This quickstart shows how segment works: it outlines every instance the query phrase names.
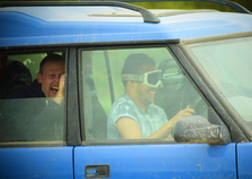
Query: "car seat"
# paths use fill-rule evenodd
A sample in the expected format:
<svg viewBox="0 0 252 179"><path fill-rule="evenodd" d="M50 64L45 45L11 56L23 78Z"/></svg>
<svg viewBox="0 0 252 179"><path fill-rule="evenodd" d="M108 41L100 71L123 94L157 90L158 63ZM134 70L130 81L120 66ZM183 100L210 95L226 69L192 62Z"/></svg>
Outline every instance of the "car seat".
<svg viewBox="0 0 252 179"><path fill-rule="evenodd" d="M84 112L85 124L87 139L106 139L107 129L107 116L105 112L98 99L95 86L93 79L91 75L86 75L85 79L84 80L84 99L83 97L84 103L84 107L85 111Z"/></svg>

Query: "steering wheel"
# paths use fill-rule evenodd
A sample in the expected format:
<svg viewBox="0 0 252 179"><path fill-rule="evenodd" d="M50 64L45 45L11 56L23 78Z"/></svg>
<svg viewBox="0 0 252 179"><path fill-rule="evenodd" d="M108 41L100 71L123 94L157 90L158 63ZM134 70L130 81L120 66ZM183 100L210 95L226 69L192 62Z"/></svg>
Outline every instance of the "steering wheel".
<svg viewBox="0 0 252 179"><path fill-rule="evenodd" d="M207 105L202 98L181 71L179 66L177 64L173 59L164 59L160 64L158 68L158 69L162 70L162 79L164 86L165 89L170 90L171 95L165 91L167 90L163 90L163 98L159 98L159 100L163 100L163 102L161 102L163 108L167 110L166 106L169 106L175 110L174 106L182 106L186 107L188 102L189 107L195 110L196 114L201 115L207 118L207 110L208 106ZM171 69L175 69L176 73L171 73L165 74L165 70L166 71ZM170 111L166 111L167 115ZM174 90L175 87L179 87L175 89ZM171 100L173 101L168 101Z"/></svg>
<svg viewBox="0 0 252 179"><path fill-rule="evenodd" d="M206 118L208 118L208 106L199 94L192 102L191 104L190 102L190 108L194 109L197 115L200 115Z"/></svg>

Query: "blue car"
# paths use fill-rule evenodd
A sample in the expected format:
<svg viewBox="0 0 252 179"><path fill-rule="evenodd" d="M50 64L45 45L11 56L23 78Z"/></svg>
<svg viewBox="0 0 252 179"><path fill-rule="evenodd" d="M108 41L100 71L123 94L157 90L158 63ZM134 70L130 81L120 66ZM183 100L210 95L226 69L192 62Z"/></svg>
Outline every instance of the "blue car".
<svg viewBox="0 0 252 179"><path fill-rule="evenodd" d="M208 9L182 10L160 9L150 10L123 2L108 1L48 2L0 2L0 161L0 179L57 178L63 179L96 178L126 179L139 178L232 178L237 179L252 178L252 80L252 15L247 9L233 2L224 0L207 0L231 7L235 12L224 12Z"/></svg>

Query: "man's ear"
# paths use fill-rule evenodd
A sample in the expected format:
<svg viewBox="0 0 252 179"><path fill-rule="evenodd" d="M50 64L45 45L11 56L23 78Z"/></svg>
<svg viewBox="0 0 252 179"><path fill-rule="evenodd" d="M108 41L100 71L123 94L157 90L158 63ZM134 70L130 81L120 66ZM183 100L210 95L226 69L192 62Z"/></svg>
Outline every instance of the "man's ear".
<svg viewBox="0 0 252 179"><path fill-rule="evenodd" d="M39 73L37 73L37 77L38 83L42 84L40 83L42 83L42 75L39 71Z"/></svg>

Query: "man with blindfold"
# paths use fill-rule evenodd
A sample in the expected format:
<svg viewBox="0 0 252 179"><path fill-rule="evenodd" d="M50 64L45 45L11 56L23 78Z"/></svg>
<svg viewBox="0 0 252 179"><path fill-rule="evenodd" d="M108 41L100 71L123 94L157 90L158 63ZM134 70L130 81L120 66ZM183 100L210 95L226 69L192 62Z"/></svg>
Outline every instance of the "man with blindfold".
<svg viewBox="0 0 252 179"><path fill-rule="evenodd" d="M161 74L161 70L155 70L155 64L154 60L147 55L142 53L137 53L129 55L124 64L122 72L122 79L124 86L125 90L125 94L120 97L113 105L109 113L108 119L107 132L107 139L124 139L161 138L165 138L170 135L178 120L184 117L191 116L195 111L188 106L184 109L180 111L172 118L168 120L164 110L153 103L156 91L162 84L160 76Z"/></svg>

